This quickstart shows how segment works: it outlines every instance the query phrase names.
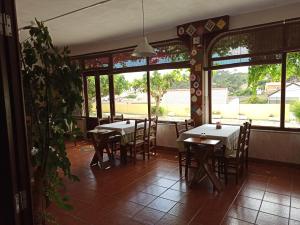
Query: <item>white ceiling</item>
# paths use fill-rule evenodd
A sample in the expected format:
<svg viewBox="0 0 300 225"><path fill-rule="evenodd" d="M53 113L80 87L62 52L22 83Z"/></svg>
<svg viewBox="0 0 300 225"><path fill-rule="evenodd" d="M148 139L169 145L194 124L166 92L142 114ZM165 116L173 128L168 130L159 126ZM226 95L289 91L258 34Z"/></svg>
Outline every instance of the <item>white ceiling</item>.
<svg viewBox="0 0 300 225"><path fill-rule="evenodd" d="M51 21L47 23L54 41L55 45L75 45L81 43L100 41L106 42L111 38L119 37L124 38L140 36L142 27L141 0L112 0L112 1L86 10ZM300 0L144 0L145 12L145 26L146 32L154 32L175 27L180 24L184 23L227 14L234 15L285 5L297 2L300 2ZM101 1L102 0L16 0L17 7L18 23L19 27L28 26L33 19L45 20L58 15ZM21 30L20 35L21 40L26 37L26 32Z"/></svg>

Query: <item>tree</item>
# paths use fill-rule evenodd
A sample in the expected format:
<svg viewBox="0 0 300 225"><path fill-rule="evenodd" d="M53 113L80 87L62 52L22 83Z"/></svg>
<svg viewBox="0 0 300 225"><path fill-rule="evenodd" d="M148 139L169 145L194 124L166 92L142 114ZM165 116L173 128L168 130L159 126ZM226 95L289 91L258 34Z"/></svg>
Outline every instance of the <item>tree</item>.
<svg viewBox="0 0 300 225"><path fill-rule="evenodd" d="M122 74L117 74L119 75L114 75L114 91L115 95L119 95L126 91L130 88L130 84L129 83ZM88 76L87 79L88 93L89 111L93 110L92 109L92 102L94 102L96 97L96 93L95 76ZM101 75L100 78L100 91L101 97L104 97L109 95L109 82L108 75Z"/></svg>
<svg viewBox="0 0 300 225"><path fill-rule="evenodd" d="M163 97L167 92L170 89L174 89L180 85L180 83L186 84L187 85L184 85L189 87L189 77L186 73L185 75L182 70L177 69L170 72L171 73L162 74L157 71L154 71L151 76L150 83L150 93L153 98L154 98L155 102L155 114L158 115L160 110L160 104ZM147 92L147 76L145 75L140 79L135 79L132 84L132 88L137 91L138 90L142 92Z"/></svg>
<svg viewBox="0 0 300 225"><path fill-rule="evenodd" d="M26 115L28 119L28 140L31 151L31 159L34 178L33 189L33 205L35 224L46 224L46 221L50 216L46 209L52 202L64 209L70 209L71 207L67 201L67 197L60 191L64 185L64 177L74 181L79 179L71 173L71 164L68 158L65 146L66 133L73 136L79 129L74 126L76 120L71 116L75 109L80 106L82 102L81 91L82 83L80 73L75 65L71 63L68 48L59 49L54 46L47 28L42 22L36 21L36 25L28 27L29 31L30 37L21 44L22 72Z"/></svg>

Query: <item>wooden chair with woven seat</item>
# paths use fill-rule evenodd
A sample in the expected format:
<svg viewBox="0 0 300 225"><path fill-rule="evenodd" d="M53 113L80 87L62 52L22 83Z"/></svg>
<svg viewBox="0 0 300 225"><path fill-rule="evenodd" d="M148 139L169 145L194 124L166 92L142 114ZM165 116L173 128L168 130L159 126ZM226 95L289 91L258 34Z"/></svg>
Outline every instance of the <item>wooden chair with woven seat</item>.
<svg viewBox="0 0 300 225"><path fill-rule="evenodd" d="M178 149L178 154L179 170L180 178L182 175L182 168L185 167L186 157L186 150L184 149ZM178 139L180 135L186 131L187 131L187 127L186 122L177 122L175 123L176 135ZM185 169L185 177L187 177L188 173Z"/></svg>
<svg viewBox="0 0 300 225"><path fill-rule="evenodd" d="M220 149L214 153L214 157L217 162L218 170L217 168L218 175L223 174L225 179L225 184L229 183L228 182L228 175L231 174L235 175L236 184L238 184L238 180L241 174L242 176L243 172L243 163L244 151L246 135L246 127L249 125L245 122L244 126L240 126L239 138L238 139L237 147L235 150L234 148L232 152L228 152L226 151L226 147L224 144L221 149Z"/></svg>
<svg viewBox="0 0 300 225"><path fill-rule="evenodd" d="M109 115L107 118L98 118L98 123L99 125L108 124L111 122L111 119Z"/></svg>
<svg viewBox="0 0 300 225"><path fill-rule="evenodd" d="M130 153L131 158L133 158L133 161L136 162L136 159L137 153L141 153L143 154L143 158L145 161L146 147L145 149L146 141L145 143L146 131L146 127L147 119L143 119L145 120L136 120L135 122L134 135L133 140L128 143L128 145Z"/></svg>
<svg viewBox="0 0 300 225"><path fill-rule="evenodd" d="M246 169L248 169L248 157L249 147L250 137L252 122L251 118L249 121L250 122L245 125L247 125L246 130L245 142L244 151L244 164Z"/></svg>
<svg viewBox="0 0 300 225"><path fill-rule="evenodd" d="M153 150L153 154L156 155L156 143L157 129L158 117L156 116L151 118L150 117L149 121L147 134L145 139L147 148L148 159L150 158L151 150Z"/></svg>
<svg viewBox="0 0 300 225"><path fill-rule="evenodd" d="M189 120L185 120L186 131L187 130L189 130L195 128L195 121L192 119L187 119Z"/></svg>
<svg viewBox="0 0 300 225"><path fill-rule="evenodd" d="M111 117L111 121L112 123L117 122L124 121L124 115L122 114L120 115L114 115Z"/></svg>

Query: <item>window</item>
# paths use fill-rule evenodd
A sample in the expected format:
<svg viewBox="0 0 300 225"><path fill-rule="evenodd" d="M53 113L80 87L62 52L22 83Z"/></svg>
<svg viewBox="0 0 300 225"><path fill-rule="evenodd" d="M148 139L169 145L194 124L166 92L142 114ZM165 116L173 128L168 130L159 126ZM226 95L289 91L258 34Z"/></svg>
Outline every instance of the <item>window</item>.
<svg viewBox="0 0 300 225"><path fill-rule="evenodd" d="M114 84L115 106L115 113L116 115L120 114L124 114L125 118L148 118L148 112L147 89L147 83L146 72L131 72L133 73L115 74L114 77Z"/></svg>
<svg viewBox="0 0 300 225"><path fill-rule="evenodd" d="M135 67L141 66L145 66L146 64L146 58L138 57L133 57L131 51L127 52L125 52L113 54L113 68L116 69Z"/></svg>
<svg viewBox="0 0 300 225"><path fill-rule="evenodd" d="M173 121L171 120L179 121L184 120L190 117L190 82L189 78L190 74L190 69L167 69L165 70L150 71L150 84L151 106L151 114L158 116L160 120L164 120Z"/></svg>
<svg viewBox="0 0 300 225"><path fill-rule="evenodd" d="M110 116L110 104L109 87L109 79L108 75L101 75L100 78L100 87L101 103L102 117L105 117Z"/></svg>
<svg viewBox="0 0 300 225"><path fill-rule="evenodd" d="M285 127L288 128L300 128L300 52L293 52L287 54L287 63L285 91ZM278 95L280 94L279 92Z"/></svg>
<svg viewBox="0 0 300 225"><path fill-rule="evenodd" d="M152 43L157 55L148 59L144 57L132 57L133 49L126 49L81 56L74 58L81 65L83 65L82 72L87 85L84 85L84 92L86 99L84 108L88 109L89 117L105 117L112 115L124 114L124 118L148 118L150 113L159 115L161 120L183 120L190 117L190 110L189 69L180 69L189 67L190 58L188 49L184 43L178 39L174 39L161 42ZM176 95L177 101L174 101L173 95ZM159 92L159 88L161 88L165 91ZM148 89L151 84L153 90ZM163 86L159 86L161 81Z"/></svg>
<svg viewBox="0 0 300 225"><path fill-rule="evenodd" d="M247 119L252 119L254 125L266 127L276 127L282 129L300 128L300 54L299 50L300 44L300 23L296 21L290 21L283 24L268 25L261 27L244 30L227 32L220 35L211 45L208 61L209 65L211 89L211 111L210 118L213 123L220 121L226 124L240 124Z"/></svg>
<svg viewBox="0 0 300 225"><path fill-rule="evenodd" d="M272 64L270 65L264 65L252 66L238 67L220 70L216 70L212 71L211 86L211 101L212 105L211 110L211 114L212 122L215 123L219 121L224 124L241 124L247 120L252 119L253 125L275 127L280 127L281 76L281 64Z"/></svg>
<svg viewBox="0 0 300 225"><path fill-rule="evenodd" d="M89 116L92 117L97 117L96 102L96 94L95 81L95 77L93 76L87 76L87 84L88 100L88 104Z"/></svg>

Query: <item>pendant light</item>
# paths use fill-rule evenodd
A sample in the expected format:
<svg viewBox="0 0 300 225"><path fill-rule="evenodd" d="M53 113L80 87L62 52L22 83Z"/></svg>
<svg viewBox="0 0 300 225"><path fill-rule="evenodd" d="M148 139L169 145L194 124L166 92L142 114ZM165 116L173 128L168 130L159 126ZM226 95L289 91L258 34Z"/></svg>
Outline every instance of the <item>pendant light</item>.
<svg viewBox="0 0 300 225"><path fill-rule="evenodd" d="M136 48L134 50L132 54L132 56L139 57L150 57L156 55L156 53L153 48L148 42L147 37L145 35L144 17L144 4L143 0L142 1L142 5L143 23L143 38L142 42L138 44Z"/></svg>

